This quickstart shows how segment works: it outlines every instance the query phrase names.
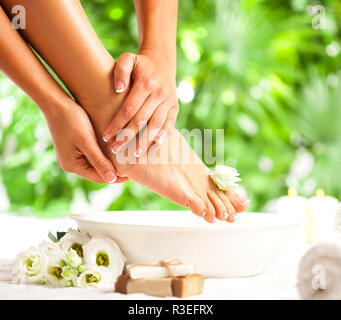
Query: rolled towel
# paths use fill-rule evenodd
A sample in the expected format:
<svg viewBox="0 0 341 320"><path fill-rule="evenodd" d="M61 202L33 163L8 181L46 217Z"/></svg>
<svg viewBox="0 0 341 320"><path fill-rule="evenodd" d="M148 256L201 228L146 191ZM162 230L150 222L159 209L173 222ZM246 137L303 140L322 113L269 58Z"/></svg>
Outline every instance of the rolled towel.
<svg viewBox="0 0 341 320"><path fill-rule="evenodd" d="M302 258L299 264L299 267L297 281L297 285L299 293L302 299L317 300L341 300L341 243L337 242L322 242L315 245L308 250Z"/></svg>
<svg viewBox="0 0 341 320"><path fill-rule="evenodd" d="M340 203L337 208L336 212L335 221L335 228L340 234L341 232L341 203Z"/></svg>

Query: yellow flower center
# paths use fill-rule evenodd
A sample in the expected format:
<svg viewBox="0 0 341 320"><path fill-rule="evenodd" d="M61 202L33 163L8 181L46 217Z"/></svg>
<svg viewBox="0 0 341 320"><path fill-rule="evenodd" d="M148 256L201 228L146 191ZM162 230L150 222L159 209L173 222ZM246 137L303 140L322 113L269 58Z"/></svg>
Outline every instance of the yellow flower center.
<svg viewBox="0 0 341 320"><path fill-rule="evenodd" d="M107 254L103 252L98 252L96 258L96 264L99 266L103 266L108 267L110 262L109 258Z"/></svg>

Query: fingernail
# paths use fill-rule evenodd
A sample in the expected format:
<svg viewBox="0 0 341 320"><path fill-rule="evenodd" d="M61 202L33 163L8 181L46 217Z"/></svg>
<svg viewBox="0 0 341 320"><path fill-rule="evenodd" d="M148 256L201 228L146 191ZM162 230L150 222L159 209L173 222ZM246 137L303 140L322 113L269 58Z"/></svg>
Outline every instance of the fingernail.
<svg viewBox="0 0 341 320"><path fill-rule="evenodd" d="M107 136L103 136L103 138L104 142L108 142L110 138Z"/></svg>
<svg viewBox="0 0 341 320"><path fill-rule="evenodd" d="M250 200L245 200L242 204L245 206L249 206L250 202Z"/></svg>
<svg viewBox="0 0 341 320"><path fill-rule="evenodd" d="M117 176L112 172L110 172L106 174L106 176L108 183L112 184L113 183L117 180Z"/></svg>
<svg viewBox="0 0 341 320"><path fill-rule="evenodd" d="M114 148L113 146L111 150L112 152L112 153L116 154L117 152L118 146L114 146Z"/></svg>
<svg viewBox="0 0 341 320"><path fill-rule="evenodd" d="M226 220L229 216L226 211L225 213L224 211L223 219Z"/></svg>
<svg viewBox="0 0 341 320"><path fill-rule="evenodd" d="M155 140L157 144L161 145L164 139L164 135L163 134L161 135L155 139Z"/></svg>
<svg viewBox="0 0 341 320"><path fill-rule="evenodd" d="M122 82L117 82L116 87L116 93L122 93L124 90L124 83Z"/></svg>
<svg viewBox="0 0 341 320"><path fill-rule="evenodd" d="M134 156L138 158L140 157L142 153L142 149L140 147L136 152L135 150Z"/></svg>
<svg viewBox="0 0 341 320"><path fill-rule="evenodd" d="M203 218L206 214L206 212L203 212L202 215Z"/></svg>

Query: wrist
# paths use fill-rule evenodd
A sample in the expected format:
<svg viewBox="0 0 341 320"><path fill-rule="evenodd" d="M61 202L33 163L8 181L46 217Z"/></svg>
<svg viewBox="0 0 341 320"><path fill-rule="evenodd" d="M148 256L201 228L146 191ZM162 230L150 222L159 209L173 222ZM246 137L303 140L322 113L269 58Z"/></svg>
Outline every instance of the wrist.
<svg viewBox="0 0 341 320"><path fill-rule="evenodd" d="M139 49L138 54L147 56L154 60L158 65L162 65L162 68L167 67L169 72L174 79L176 75L176 50L172 50L165 47L154 45L156 46L143 46Z"/></svg>
<svg viewBox="0 0 341 320"><path fill-rule="evenodd" d="M44 115L48 122L59 120L61 119L67 110L71 105L71 104L75 102L67 95L65 94L60 96L56 95L57 96L50 97L47 100L43 99L39 100L41 101L37 101L37 105Z"/></svg>

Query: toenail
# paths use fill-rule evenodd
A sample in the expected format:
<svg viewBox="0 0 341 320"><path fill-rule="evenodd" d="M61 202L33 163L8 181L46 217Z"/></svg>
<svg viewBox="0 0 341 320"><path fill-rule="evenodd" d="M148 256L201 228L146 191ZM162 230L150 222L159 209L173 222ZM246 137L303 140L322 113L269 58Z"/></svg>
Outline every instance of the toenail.
<svg viewBox="0 0 341 320"><path fill-rule="evenodd" d="M214 217L208 217L207 220L209 223L214 223L218 220Z"/></svg>
<svg viewBox="0 0 341 320"><path fill-rule="evenodd" d="M234 214L233 213L230 217L231 222L234 222L236 219L236 215Z"/></svg>

